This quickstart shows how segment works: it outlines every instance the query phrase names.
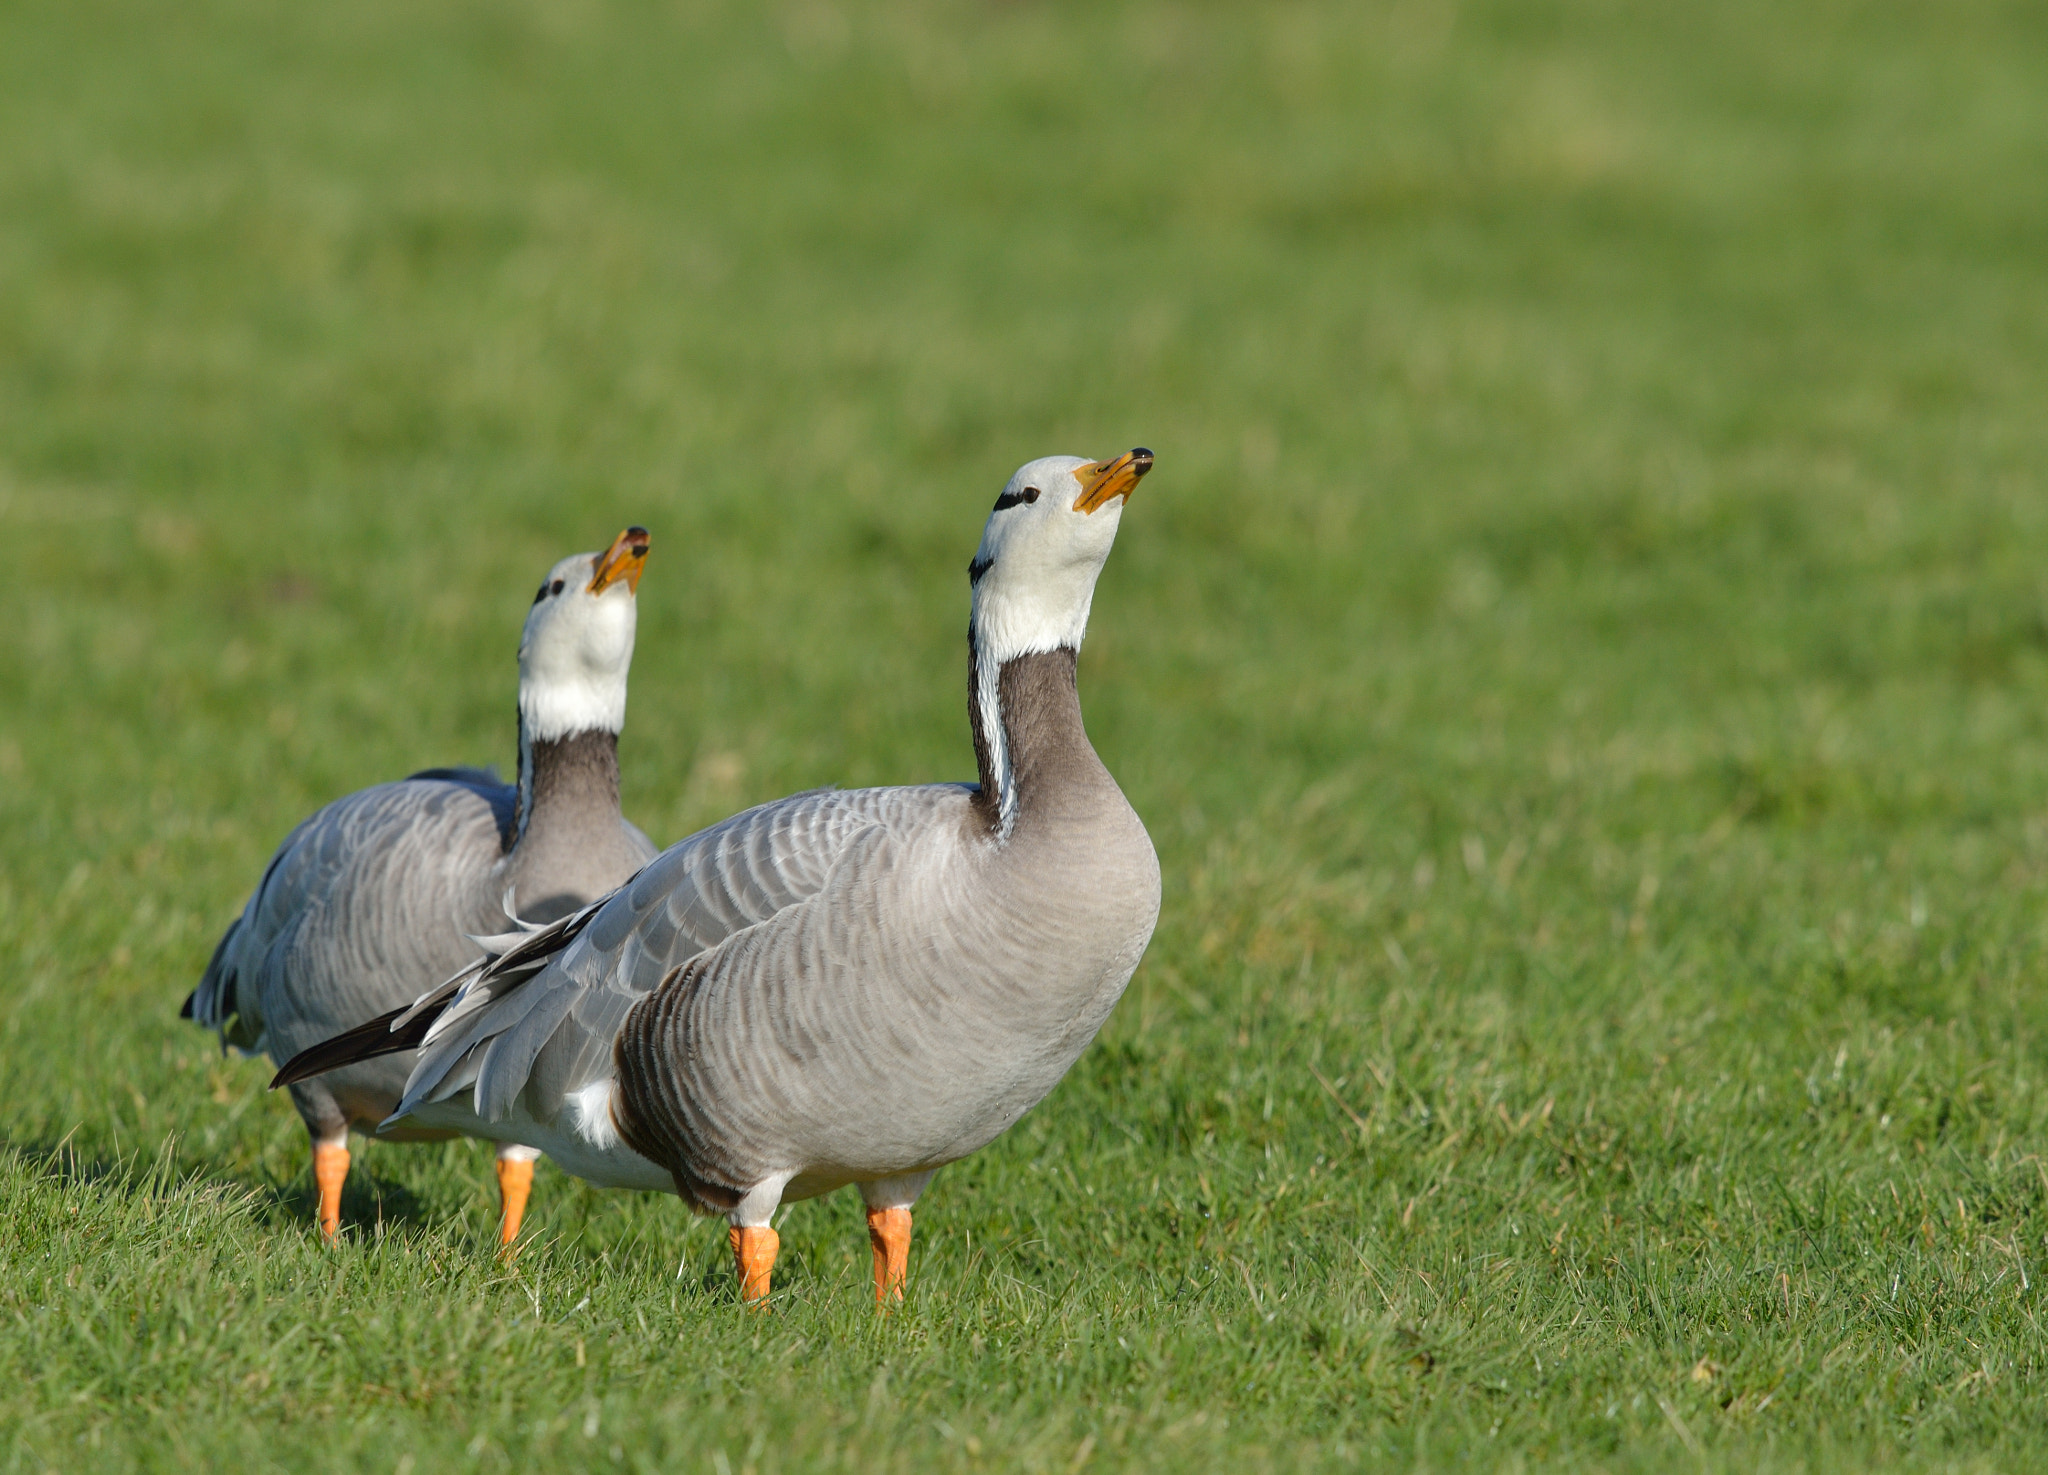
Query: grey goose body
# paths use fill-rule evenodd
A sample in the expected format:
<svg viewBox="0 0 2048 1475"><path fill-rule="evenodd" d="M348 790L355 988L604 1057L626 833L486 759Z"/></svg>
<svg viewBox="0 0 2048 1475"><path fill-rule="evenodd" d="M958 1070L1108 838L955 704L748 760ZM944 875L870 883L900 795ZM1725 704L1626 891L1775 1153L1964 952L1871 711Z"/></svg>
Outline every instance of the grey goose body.
<svg viewBox="0 0 2048 1475"><path fill-rule="evenodd" d="M657 987L628 1015L617 1042L614 1117L624 1140L666 1168L699 1206L760 1223L773 1207L746 1203L771 1186L777 1201L930 1172L985 1146L1045 1097L1098 1032L1142 956L1158 912L1160 872L1147 834L1082 732L1070 650L1022 656L1005 673L1010 725L1037 724L1039 741L1012 745L1026 758L1015 830L1000 844L978 789L946 786L875 792L869 825L846 839L819 894L730 940Z"/></svg>
<svg viewBox="0 0 2048 1475"><path fill-rule="evenodd" d="M879 1297L902 1281L911 1206L935 1170L990 1142L1045 1097L1096 1034L1136 968L1157 919L1161 877L1148 834L1086 738L1074 673L1092 588L1128 493L1151 463L1147 452L1107 462L1054 457L1023 468L999 500L975 563L968 694L980 782L801 794L744 812L673 846L612 897L534 934L494 939L492 958L382 1026L401 1033L431 1021L398 1114L406 1122L532 1140L568 1169L601 1184L668 1189L729 1220L746 1298L766 1296L776 1243L769 1220L779 1203L858 1183L868 1206Z"/></svg>
<svg viewBox="0 0 2048 1475"><path fill-rule="evenodd" d="M616 747L632 639L634 592L649 542L643 530L629 529L605 553L576 555L555 565L536 598L522 643L520 778L514 785L478 768L433 770L351 794L322 808L285 837L241 915L225 933L183 1013L238 1049L280 1061L430 990L477 958L473 934L503 931L507 907L532 922L550 921L615 888L655 854L651 841L620 815ZM323 1230L335 1232L350 1129L374 1130L398 1105L414 1060L404 1053L360 1061L293 1087L294 1102L313 1141ZM499 1150L506 1239L516 1232L534 1150L508 1141ZM399 1138L450 1135L416 1128L390 1134ZM567 694L577 678L602 689Z"/></svg>

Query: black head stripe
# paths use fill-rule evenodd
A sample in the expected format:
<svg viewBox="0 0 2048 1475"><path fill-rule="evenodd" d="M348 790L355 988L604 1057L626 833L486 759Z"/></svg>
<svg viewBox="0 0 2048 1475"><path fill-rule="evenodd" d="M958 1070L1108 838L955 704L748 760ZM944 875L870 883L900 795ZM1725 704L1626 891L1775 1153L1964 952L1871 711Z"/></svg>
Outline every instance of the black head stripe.
<svg viewBox="0 0 2048 1475"><path fill-rule="evenodd" d="M993 559L978 557L969 564L970 585L976 585L993 565Z"/></svg>
<svg viewBox="0 0 2048 1475"><path fill-rule="evenodd" d="M1037 487L1027 487L1020 492L1010 492L1006 490L995 502L993 510L999 512L1022 503L1026 504L1033 503L1040 497L1041 493Z"/></svg>

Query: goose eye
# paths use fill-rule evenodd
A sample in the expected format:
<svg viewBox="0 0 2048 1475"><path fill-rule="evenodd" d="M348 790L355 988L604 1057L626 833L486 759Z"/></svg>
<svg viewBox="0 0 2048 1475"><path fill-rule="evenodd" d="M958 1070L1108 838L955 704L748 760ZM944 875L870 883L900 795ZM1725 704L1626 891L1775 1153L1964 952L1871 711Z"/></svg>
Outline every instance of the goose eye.
<svg viewBox="0 0 2048 1475"><path fill-rule="evenodd" d="M555 595L559 595L564 589L564 581L556 578L549 587L549 592Z"/></svg>
<svg viewBox="0 0 2048 1475"><path fill-rule="evenodd" d="M993 509L998 512L1022 503L1034 503L1042 495L1037 487L1028 487L1017 493L1005 492L999 496Z"/></svg>

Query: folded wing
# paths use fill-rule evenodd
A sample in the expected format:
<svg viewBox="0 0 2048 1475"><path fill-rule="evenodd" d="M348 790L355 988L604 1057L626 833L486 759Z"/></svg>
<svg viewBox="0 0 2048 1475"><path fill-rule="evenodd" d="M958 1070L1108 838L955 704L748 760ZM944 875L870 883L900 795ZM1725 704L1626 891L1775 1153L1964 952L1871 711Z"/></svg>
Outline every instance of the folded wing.
<svg viewBox="0 0 2048 1475"><path fill-rule="evenodd" d="M671 971L703 951L819 893L853 840L868 830L901 822L905 807L926 808L941 795L958 797L955 785L920 789L813 791L748 810L670 847L611 897L538 930L479 940L489 955L408 1009L388 1016L385 1028L419 1039L421 1054L394 1118L474 1088L474 1111L485 1120L501 1119L521 1095L536 1118L551 1118L574 1092L612 1075L612 1048L628 1011ZM292 1078L299 1060L280 1073L280 1082ZM330 1058L318 1069L348 1063Z"/></svg>

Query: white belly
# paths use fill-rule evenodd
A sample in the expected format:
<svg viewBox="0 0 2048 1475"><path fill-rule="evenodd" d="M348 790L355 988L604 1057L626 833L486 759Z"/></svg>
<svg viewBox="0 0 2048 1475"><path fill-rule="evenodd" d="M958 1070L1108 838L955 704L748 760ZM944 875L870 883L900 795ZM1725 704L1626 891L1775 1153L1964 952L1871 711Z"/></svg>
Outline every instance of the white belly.
<svg viewBox="0 0 2048 1475"><path fill-rule="evenodd" d="M516 1109L501 1121L486 1122L473 1111L470 1094L466 1091L447 1101L420 1106L404 1120L409 1124L455 1130L468 1135L515 1143L539 1149L565 1171L599 1187L677 1192L673 1178L667 1171L637 1153L610 1132L591 1134L579 1129L576 1112L566 1109L553 1121L542 1123Z"/></svg>

